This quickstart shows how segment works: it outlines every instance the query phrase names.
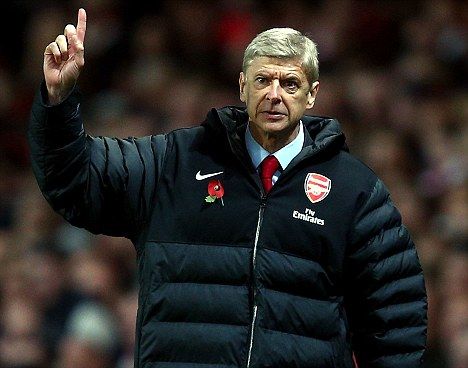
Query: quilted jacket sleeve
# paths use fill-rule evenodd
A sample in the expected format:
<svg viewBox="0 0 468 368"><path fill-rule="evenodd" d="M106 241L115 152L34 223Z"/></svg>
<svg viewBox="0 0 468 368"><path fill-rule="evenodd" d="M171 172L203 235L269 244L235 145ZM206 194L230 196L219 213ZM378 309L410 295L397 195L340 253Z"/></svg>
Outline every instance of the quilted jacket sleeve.
<svg viewBox="0 0 468 368"><path fill-rule="evenodd" d="M346 297L347 313L351 331L352 346L360 368L414 368L421 367L426 342L427 304L423 274L415 247L406 228L401 224L401 216L393 204L383 183L378 179L371 192L363 196L360 208L357 213L347 257L346 272L347 286Z"/></svg>
<svg viewBox="0 0 468 368"><path fill-rule="evenodd" d="M122 139L99 137L92 137L85 133L80 115L79 94L76 90L64 101L56 106L49 106L44 103L44 97L47 92L43 83L35 98L32 106L28 137L33 171L43 194L54 210L60 214L73 225L87 229L91 232L133 238L147 218L155 185L163 160L166 145L164 136Z"/></svg>

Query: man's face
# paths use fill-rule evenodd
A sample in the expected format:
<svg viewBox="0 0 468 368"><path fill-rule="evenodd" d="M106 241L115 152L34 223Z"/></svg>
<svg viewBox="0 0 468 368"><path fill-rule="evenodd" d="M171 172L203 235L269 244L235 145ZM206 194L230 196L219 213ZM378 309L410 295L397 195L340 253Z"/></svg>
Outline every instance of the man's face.
<svg viewBox="0 0 468 368"><path fill-rule="evenodd" d="M252 135L260 144L271 139L279 141L281 145L285 145L294 139L297 134L298 123L305 110L313 106L318 89L318 81L310 86L300 60L294 59L285 59L266 57L257 57L252 61L245 74L241 71L239 80L241 101L246 103Z"/></svg>

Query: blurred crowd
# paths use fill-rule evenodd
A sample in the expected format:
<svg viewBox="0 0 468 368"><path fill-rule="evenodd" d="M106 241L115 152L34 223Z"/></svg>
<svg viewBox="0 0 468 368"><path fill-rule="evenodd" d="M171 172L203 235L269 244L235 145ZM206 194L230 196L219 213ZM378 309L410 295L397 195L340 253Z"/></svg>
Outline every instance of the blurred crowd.
<svg viewBox="0 0 468 368"><path fill-rule="evenodd" d="M416 244L425 275L429 302L428 350L425 368L468 368L468 123L468 2L455 0L387 1L344 0L300 1L252 1L122 1L112 0L30 1L11 0L1 5L3 20L0 25L0 368L133 368L134 329L138 290L134 246L126 239L95 235L71 226L52 211L40 193L31 171L25 134L32 100L42 80L42 56L45 46L61 33L67 23L76 24L77 9L84 6L89 16L85 45L86 65L78 83L83 96L82 109L89 134L121 137L149 135L200 123L210 108L241 104L238 98L238 79L244 48L257 33L270 27L287 26L301 30L318 43L320 63L320 90L312 114L336 117L342 123L350 150L365 162L384 180Z"/></svg>

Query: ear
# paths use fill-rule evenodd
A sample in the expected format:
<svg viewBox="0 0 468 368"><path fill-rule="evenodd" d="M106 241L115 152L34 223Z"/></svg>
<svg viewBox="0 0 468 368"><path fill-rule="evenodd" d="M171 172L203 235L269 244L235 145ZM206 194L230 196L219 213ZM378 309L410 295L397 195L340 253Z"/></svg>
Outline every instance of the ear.
<svg viewBox="0 0 468 368"><path fill-rule="evenodd" d="M306 107L307 109L311 109L314 105L315 101L319 88L319 81L317 81L313 83L311 88L308 94Z"/></svg>
<svg viewBox="0 0 468 368"><path fill-rule="evenodd" d="M245 94L245 77L243 72L240 72L239 82L240 94L240 99L243 103L244 102L246 101Z"/></svg>

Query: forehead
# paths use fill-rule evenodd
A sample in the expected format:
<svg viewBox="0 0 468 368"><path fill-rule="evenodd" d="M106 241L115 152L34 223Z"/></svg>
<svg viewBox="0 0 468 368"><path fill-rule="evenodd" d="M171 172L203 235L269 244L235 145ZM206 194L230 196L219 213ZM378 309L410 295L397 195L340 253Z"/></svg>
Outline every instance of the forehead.
<svg viewBox="0 0 468 368"><path fill-rule="evenodd" d="M261 56L253 59L251 63L247 69L247 74L254 74L260 72L265 72L277 74L293 73L300 77L306 78L306 74L304 69L302 66L302 60L298 59L290 59L269 57Z"/></svg>

